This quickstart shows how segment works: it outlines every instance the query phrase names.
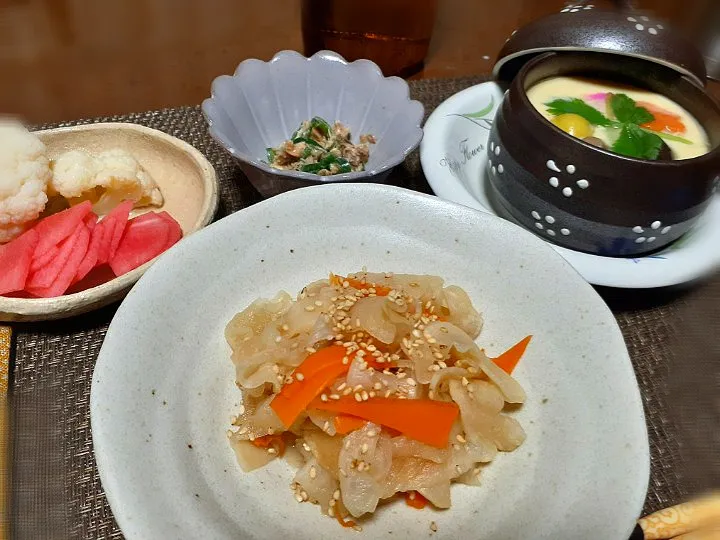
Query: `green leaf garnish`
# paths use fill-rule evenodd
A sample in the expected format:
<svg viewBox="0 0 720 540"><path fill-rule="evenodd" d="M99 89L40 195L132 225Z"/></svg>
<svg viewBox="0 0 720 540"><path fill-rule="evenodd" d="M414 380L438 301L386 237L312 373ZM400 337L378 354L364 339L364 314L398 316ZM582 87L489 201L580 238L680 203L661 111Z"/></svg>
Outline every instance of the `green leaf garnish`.
<svg viewBox="0 0 720 540"><path fill-rule="evenodd" d="M652 160L656 160L660 154L660 150L663 144L662 139L656 134L644 130L632 123L623 124L620 135L611 148L615 152L630 157Z"/></svg>
<svg viewBox="0 0 720 540"><path fill-rule="evenodd" d="M545 104L548 108L548 112L552 115L569 114L575 114L584 118L593 125L604 126L612 126L614 123L599 111L582 100L577 98L571 99L557 99Z"/></svg>
<svg viewBox="0 0 720 540"><path fill-rule="evenodd" d="M637 106L636 102L631 98L625 94L611 94L610 99L610 106L617 120L622 123L629 123L639 125L651 122L656 118L646 108Z"/></svg>
<svg viewBox="0 0 720 540"><path fill-rule="evenodd" d="M274 149L272 148L266 148L267 159L269 164L271 164L274 162L276 154Z"/></svg>

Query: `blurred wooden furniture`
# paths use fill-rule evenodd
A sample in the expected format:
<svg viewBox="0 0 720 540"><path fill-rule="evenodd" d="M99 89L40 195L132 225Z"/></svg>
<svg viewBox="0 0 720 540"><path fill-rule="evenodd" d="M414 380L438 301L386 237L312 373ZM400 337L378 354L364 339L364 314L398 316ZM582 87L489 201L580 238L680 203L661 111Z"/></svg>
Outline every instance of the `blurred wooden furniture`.
<svg viewBox="0 0 720 540"><path fill-rule="evenodd" d="M216 75L232 72L242 59L253 57L267 59L280 49L302 50L300 1L288 0L0 0L0 112L18 114L33 122L48 122L198 103L209 94L209 84ZM565 3L561 0L505 0L499 5L489 0L441 0L425 70L415 77L454 77L489 72L497 53L512 30L543 14L559 10ZM702 15L704 7L717 0L637 0L636 6L654 9L683 28ZM720 84L715 93L720 97Z"/></svg>

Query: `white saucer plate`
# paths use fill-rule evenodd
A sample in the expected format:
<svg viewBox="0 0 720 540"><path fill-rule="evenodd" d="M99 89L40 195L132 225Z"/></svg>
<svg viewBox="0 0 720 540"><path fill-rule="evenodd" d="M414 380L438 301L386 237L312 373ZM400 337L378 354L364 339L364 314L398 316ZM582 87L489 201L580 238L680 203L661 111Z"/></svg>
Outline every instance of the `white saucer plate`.
<svg viewBox="0 0 720 540"><path fill-rule="evenodd" d="M443 102L429 117L424 128L425 132L420 151L422 167L429 184L439 197L491 214L498 215L490 202L486 169L486 146L495 114L503 99L503 92L495 82L486 82L461 91ZM700 278L715 270L720 264L720 195L715 197L694 228L683 237L665 249L651 255L634 258L607 257L574 251L549 243L561 255L589 282L596 285L624 288L649 288L676 285Z"/></svg>

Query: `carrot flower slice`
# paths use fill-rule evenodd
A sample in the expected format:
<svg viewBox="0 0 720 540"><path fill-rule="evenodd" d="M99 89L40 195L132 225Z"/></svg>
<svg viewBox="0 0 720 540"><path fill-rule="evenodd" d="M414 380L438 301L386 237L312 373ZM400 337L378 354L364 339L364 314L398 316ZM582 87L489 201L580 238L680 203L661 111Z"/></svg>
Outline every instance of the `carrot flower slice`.
<svg viewBox="0 0 720 540"><path fill-rule="evenodd" d="M519 362L533 336L529 335L495 359L493 359L494 363L504 371L509 374L511 374Z"/></svg>
<svg viewBox="0 0 720 540"><path fill-rule="evenodd" d="M285 426L289 428L310 403L321 394L323 390L337 378L348 371L350 364L343 364L343 359L346 355L345 347L335 345L318 350L306 358L294 372L294 382L284 385L279 392L271 402L270 406Z"/></svg>
<svg viewBox="0 0 720 540"><path fill-rule="evenodd" d="M325 402L316 398L309 407L358 417L394 429L413 439L438 448L443 448L447 446L451 428L459 413L459 407L454 403L425 399L372 398L366 401L359 402L350 396L344 396L339 400L333 400Z"/></svg>

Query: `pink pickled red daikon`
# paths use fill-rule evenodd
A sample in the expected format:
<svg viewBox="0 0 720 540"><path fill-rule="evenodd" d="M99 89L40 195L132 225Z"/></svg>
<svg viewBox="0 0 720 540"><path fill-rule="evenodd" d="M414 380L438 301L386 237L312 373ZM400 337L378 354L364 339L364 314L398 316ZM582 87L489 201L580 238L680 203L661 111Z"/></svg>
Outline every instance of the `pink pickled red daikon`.
<svg viewBox="0 0 720 540"><path fill-rule="evenodd" d="M35 251L39 238L37 232L32 229L6 244L0 246L0 268L3 270L0 273L0 294L6 294L23 290L29 273L33 255Z"/></svg>

